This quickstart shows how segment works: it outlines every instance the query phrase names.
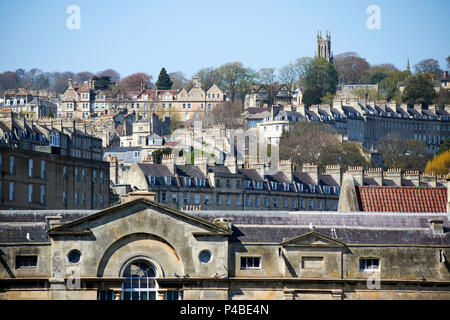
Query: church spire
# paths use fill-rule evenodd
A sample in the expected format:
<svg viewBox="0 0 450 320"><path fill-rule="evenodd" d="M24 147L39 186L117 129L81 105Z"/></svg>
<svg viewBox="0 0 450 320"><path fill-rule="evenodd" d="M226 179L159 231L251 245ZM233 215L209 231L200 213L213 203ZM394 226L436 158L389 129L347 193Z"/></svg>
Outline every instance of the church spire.
<svg viewBox="0 0 450 320"><path fill-rule="evenodd" d="M409 71L410 71L410 67L409 58L408 56L407 61L406 70Z"/></svg>

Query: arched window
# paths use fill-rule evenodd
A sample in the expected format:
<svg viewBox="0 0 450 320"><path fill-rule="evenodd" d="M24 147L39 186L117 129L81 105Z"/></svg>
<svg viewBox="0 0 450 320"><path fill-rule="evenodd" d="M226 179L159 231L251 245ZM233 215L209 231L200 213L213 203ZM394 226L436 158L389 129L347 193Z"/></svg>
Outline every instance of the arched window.
<svg viewBox="0 0 450 320"><path fill-rule="evenodd" d="M122 289L122 300L156 300L157 288L157 284L156 279L157 274L155 268L149 263L145 261L140 260L131 262L124 270L123 275L125 278Z"/></svg>

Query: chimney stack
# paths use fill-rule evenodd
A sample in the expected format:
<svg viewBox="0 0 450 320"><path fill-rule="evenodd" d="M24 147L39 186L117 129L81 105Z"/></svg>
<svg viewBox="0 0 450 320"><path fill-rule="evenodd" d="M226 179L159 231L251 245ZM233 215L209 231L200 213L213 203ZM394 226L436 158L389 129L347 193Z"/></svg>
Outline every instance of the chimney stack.
<svg viewBox="0 0 450 320"><path fill-rule="evenodd" d="M355 179L356 183L357 186L361 186L364 185L364 174L363 176L364 171L362 166L352 167L349 166L347 172L348 173Z"/></svg>
<svg viewBox="0 0 450 320"><path fill-rule="evenodd" d="M52 228L61 225L62 216L45 216L45 219L47 224L47 228Z"/></svg>
<svg viewBox="0 0 450 320"><path fill-rule="evenodd" d="M251 168L257 171L264 180L265 172L265 165L264 161L260 160L253 160L255 161L251 162Z"/></svg>
<svg viewBox="0 0 450 320"><path fill-rule="evenodd" d="M175 162L174 155L172 154L163 154L162 160L161 163L162 165L166 165L172 174L175 175Z"/></svg>
<svg viewBox="0 0 450 320"><path fill-rule="evenodd" d="M420 185L420 176L419 171L406 171L404 175L404 179L411 180L414 186L419 187Z"/></svg>
<svg viewBox="0 0 450 320"><path fill-rule="evenodd" d="M288 180L292 182L293 180L293 165L291 160L290 159L288 160L280 160L278 164L278 171L283 172L284 174L288 179Z"/></svg>
<svg viewBox="0 0 450 320"><path fill-rule="evenodd" d="M208 174L207 170L208 172L207 158L203 156L196 156L198 157L194 157L194 166L197 166L206 177Z"/></svg>
<svg viewBox="0 0 450 320"><path fill-rule="evenodd" d="M369 168L366 172L368 178L371 178L375 180L378 185L379 186L383 186L383 172L381 168Z"/></svg>
<svg viewBox="0 0 450 320"><path fill-rule="evenodd" d="M307 164L303 164L302 172L309 174L313 181L314 181L315 185L318 185L319 183L319 170L317 165L316 164L312 164L306 163Z"/></svg>
<svg viewBox="0 0 450 320"><path fill-rule="evenodd" d="M396 169L388 169L388 170L385 174L385 178L388 179L393 180L396 186L401 187L402 185L402 178L401 169L394 168Z"/></svg>
<svg viewBox="0 0 450 320"><path fill-rule="evenodd" d="M325 174L330 175L331 175L338 185L341 186L342 184L342 180L343 176L342 169L340 165L327 165L325 170Z"/></svg>
<svg viewBox="0 0 450 320"><path fill-rule="evenodd" d="M431 219L430 221L429 219L430 226L433 234L443 234L444 232L444 226L443 219Z"/></svg>
<svg viewBox="0 0 450 320"><path fill-rule="evenodd" d="M234 156L228 156L225 158L224 165L224 166L228 168L231 173L236 174L237 172L237 166L236 157Z"/></svg>

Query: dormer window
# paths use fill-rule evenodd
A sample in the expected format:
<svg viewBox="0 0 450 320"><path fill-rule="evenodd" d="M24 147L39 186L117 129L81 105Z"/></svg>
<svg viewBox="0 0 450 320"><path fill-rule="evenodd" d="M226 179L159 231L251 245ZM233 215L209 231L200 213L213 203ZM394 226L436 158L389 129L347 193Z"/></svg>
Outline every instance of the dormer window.
<svg viewBox="0 0 450 320"><path fill-rule="evenodd" d="M261 190L262 188L263 190L263 182L260 181L256 181L255 184L255 189Z"/></svg>
<svg viewBox="0 0 450 320"><path fill-rule="evenodd" d="M187 177L184 177L184 182L185 186L191 186L191 178Z"/></svg>
<svg viewBox="0 0 450 320"><path fill-rule="evenodd" d="M205 187L206 185L206 180L202 178L196 178L196 185L199 187Z"/></svg>
<svg viewBox="0 0 450 320"><path fill-rule="evenodd" d="M277 186L278 184L279 183L275 182L270 183L272 184L272 188L273 190L277 190Z"/></svg>
<svg viewBox="0 0 450 320"><path fill-rule="evenodd" d="M309 185L309 189L311 193L315 193L316 191L316 187L313 185Z"/></svg>
<svg viewBox="0 0 450 320"><path fill-rule="evenodd" d="M156 177L154 176L149 176L149 178L150 184L154 185L156 182Z"/></svg>
<svg viewBox="0 0 450 320"><path fill-rule="evenodd" d="M304 192L304 188L302 183L297 183L298 191L300 192Z"/></svg>
<svg viewBox="0 0 450 320"><path fill-rule="evenodd" d="M246 189L250 189L251 185L251 181L245 181L245 187Z"/></svg>
<svg viewBox="0 0 450 320"><path fill-rule="evenodd" d="M285 191L289 191L289 184L287 183L283 183L284 192Z"/></svg>
<svg viewBox="0 0 450 320"><path fill-rule="evenodd" d="M172 180L171 177L165 177L165 181L166 185L171 185Z"/></svg>
<svg viewBox="0 0 450 320"><path fill-rule="evenodd" d="M324 186L323 189L325 194L330 194L330 190L331 190L330 186Z"/></svg>

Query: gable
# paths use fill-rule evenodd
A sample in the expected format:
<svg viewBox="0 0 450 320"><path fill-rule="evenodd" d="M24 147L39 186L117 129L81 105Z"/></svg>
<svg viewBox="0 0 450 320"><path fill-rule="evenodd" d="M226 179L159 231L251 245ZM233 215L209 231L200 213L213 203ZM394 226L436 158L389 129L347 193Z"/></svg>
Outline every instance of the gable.
<svg viewBox="0 0 450 320"><path fill-rule="evenodd" d="M120 225L122 232L135 232L139 229L157 229L157 226L160 221L171 221L176 224L183 223L191 225L196 231L211 234L229 235L232 231L216 225L208 221L186 213L165 205L143 198L139 198L125 203L102 210L92 214L52 228L47 231L50 236L55 235L92 235L91 229L110 223L113 225ZM135 225L134 229L131 225Z"/></svg>
<svg viewBox="0 0 450 320"><path fill-rule="evenodd" d="M312 247L310 246L317 247L343 247L346 245L339 240L328 237L321 234L315 231L311 231L311 232L304 234L294 238L284 240L281 245L285 247L289 246L294 247Z"/></svg>

